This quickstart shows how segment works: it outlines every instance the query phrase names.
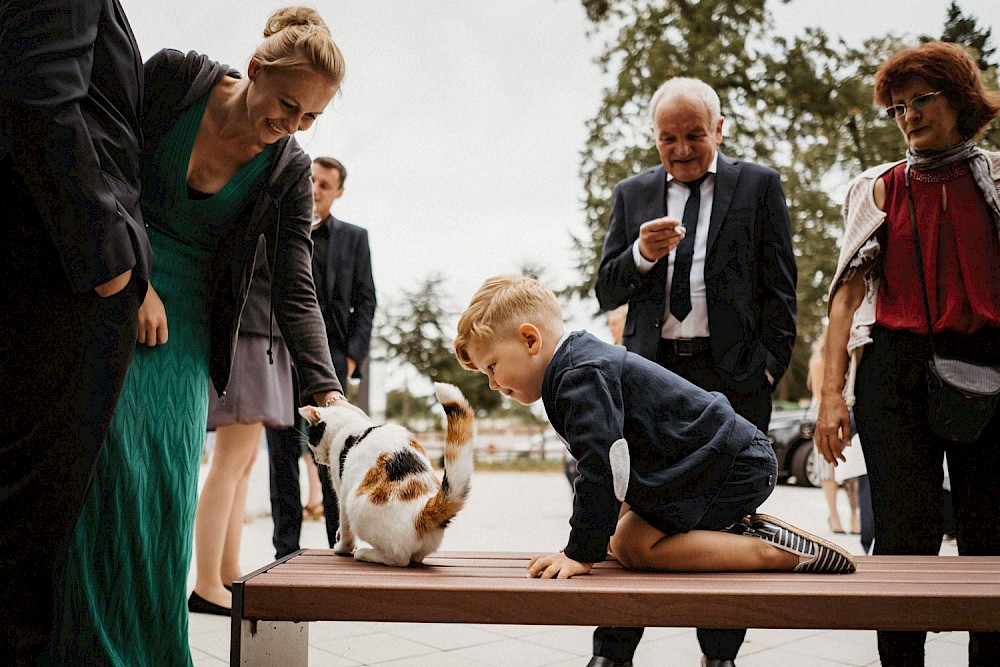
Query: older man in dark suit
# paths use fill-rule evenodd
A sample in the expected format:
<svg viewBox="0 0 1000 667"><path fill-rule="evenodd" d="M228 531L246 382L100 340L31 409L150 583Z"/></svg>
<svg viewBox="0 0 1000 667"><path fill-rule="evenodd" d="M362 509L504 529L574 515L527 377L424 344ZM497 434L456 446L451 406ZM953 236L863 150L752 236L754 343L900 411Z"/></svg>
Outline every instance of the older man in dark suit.
<svg viewBox="0 0 1000 667"><path fill-rule="evenodd" d="M622 340L627 348L666 367L703 388L724 393L737 413L766 433L770 417L772 390L789 365L796 329L796 267L791 245L791 225L778 173L771 169L719 153L723 125L718 94L699 79L675 78L661 85L651 100L652 129L662 164L617 184L596 287L599 303L606 310L630 304ZM642 628L598 628L594 636L593 667L628 666L642 633ZM746 631L698 629L704 665L718 667L732 666Z"/></svg>
<svg viewBox="0 0 1000 667"><path fill-rule="evenodd" d="M316 221L312 232L313 246L313 275L320 307L324 317L331 354L340 384L346 388L350 377L360 377L361 366L369 353L376 299L367 229L336 219L331 213L332 205L343 193L347 173L344 165L334 158L318 157L312 162L312 176ZM278 433L268 432L271 461L271 490L276 558L298 549L302 518L299 496L298 459L301 445L298 430L290 429ZM326 471L321 469L320 478L323 489L323 506L330 547L335 544L339 520L336 496Z"/></svg>
<svg viewBox="0 0 1000 667"><path fill-rule="evenodd" d="M132 32L118 0L7 0L0 3L0 200L4 209L4 242L0 257L4 278L0 325L0 424L0 610L0 665L31 665L51 633L54 589L136 341L138 307L144 296L151 254L138 206L142 64Z"/></svg>

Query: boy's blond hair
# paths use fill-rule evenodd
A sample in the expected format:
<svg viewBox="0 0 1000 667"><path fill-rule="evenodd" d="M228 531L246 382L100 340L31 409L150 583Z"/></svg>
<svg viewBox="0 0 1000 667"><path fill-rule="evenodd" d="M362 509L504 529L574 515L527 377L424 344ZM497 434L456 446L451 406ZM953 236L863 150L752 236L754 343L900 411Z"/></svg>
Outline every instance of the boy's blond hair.
<svg viewBox="0 0 1000 667"><path fill-rule="evenodd" d="M517 275L499 275L487 279L474 295L459 321L454 346L455 354L462 366L469 370L478 370L471 362L467 349L471 346L502 341L515 335L517 326L526 322L533 324L545 335L558 335L562 328L562 313L557 299L553 292L533 278Z"/></svg>

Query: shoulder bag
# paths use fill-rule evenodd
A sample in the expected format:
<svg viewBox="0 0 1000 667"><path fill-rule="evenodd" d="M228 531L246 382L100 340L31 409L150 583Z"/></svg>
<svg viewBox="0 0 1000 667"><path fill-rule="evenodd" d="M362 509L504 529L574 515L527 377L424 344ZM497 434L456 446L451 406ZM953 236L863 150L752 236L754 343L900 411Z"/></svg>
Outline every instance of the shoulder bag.
<svg viewBox="0 0 1000 667"><path fill-rule="evenodd" d="M906 173L906 185L909 209L916 247L931 354L925 371L927 391L927 417L930 429L938 436L959 443L969 443L977 440L992 419L1000 402L1000 367L978 364L939 354L934 350L933 327L930 314L928 294L913 199L907 166Z"/></svg>

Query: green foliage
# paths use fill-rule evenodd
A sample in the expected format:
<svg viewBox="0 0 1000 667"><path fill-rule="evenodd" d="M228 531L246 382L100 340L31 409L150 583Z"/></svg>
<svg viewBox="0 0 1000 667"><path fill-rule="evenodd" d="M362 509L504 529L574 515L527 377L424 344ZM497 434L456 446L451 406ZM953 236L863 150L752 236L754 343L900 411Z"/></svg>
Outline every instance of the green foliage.
<svg viewBox="0 0 1000 667"><path fill-rule="evenodd" d="M991 64L991 60L997 49L989 45L992 28L981 29L978 25L975 17L963 15L955 0L948 6L946 23L940 40L962 44L975 56L980 71L989 71L992 67L995 79L995 67ZM929 41L934 38L925 37L921 41Z"/></svg>
<svg viewBox="0 0 1000 667"><path fill-rule="evenodd" d="M495 460L476 460L475 467L477 472L549 472L563 476L565 463L561 458L555 458L522 457L513 459ZM556 483L567 483L564 481Z"/></svg>
<svg viewBox="0 0 1000 667"><path fill-rule="evenodd" d="M663 81L675 76L693 76L708 82L719 94L726 123L723 152L769 165L780 171L793 225L793 242L798 264L798 338L789 372L778 388L777 398L807 396L805 381L808 356L825 323L827 290L836 266L842 229L841 202L848 181L866 168L902 157L905 146L896 128L872 102L872 78L879 64L903 43L895 34L867 40L857 49L815 27L790 40L775 35L766 0L581 0L599 34L610 36L598 64L614 77L615 84L605 90L599 113L588 123L589 137L582 155L581 172L585 186L587 232L574 238L580 280L566 291L583 297L592 293L606 233L613 185L659 163L650 127L648 100ZM984 66L995 51L987 45L991 30L980 30L972 18L965 18L953 3L943 35L972 46ZM984 138L983 146L996 145L1000 129L995 128ZM986 73L988 81L996 82L995 66Z"/></svg>
<svg viewBox="0 0 1000 667"><path fill-rule="evenodd" d="M386 397L385 417L389 420L408 425L412 419L426 419L432 416L430 397L412 395L408 388L388 390Z"/></svg>
<svg viewBox="0 0 1000 667"><path fill-rule="evenodd" d="M458 363L452 348L453 336L445 331L445 323L451 317L442 304L443 294L442 286L444 279L439 275L430 275L412 291L405 291L399 300L388 305L384 310L377 328L379 337L385 344L388 358L410 365L422 376L430 381L451 383L460 388L477 413L484 414L498 407L501 402L500 394L491 390L484 375L467 371ZM434 399L428 397L429 405Z"/></svg>
<svg viewBox="0 0 1000 667"><path fill-rule="evenodd" d="M508 419L520 424L540 427L548 423L547 419L540 417L527 406L508 398L504 398L500 407L493 411L490 416L496 419Z"/></svg>
<svg viewBox="0 0 1000 667"><path fill-rule="evenodd" d="M998 86L998 68L993 59L997 49L989 44L993 28L981 29L978 25L976 18L963 15L957 4L953 0L949 6L944 30L941 39L963 45L976 60L979 68L982 72L985 85L995 91ZM994 150L1000 149L1000 123L993 122L977 142L982 148Z"/></svg>

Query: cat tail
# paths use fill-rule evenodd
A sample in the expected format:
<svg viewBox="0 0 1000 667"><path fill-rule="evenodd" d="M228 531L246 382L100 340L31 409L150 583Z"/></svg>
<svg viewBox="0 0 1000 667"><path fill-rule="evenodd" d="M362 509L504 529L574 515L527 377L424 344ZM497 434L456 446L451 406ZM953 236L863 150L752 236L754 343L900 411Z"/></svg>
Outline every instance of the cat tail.
<svg viewBox="0 0 1000 667"><path fill-rule="evenodd" d="M470 490L473 467L473 451L472 444L474 413L470 405L458 388L447 383L434 383L435 393L445 412L447 420L444 457L444 474L440 490L435 496L429 499L417 519L418 532L422 534L432 529L446 525L464 505Z"/></svg>

